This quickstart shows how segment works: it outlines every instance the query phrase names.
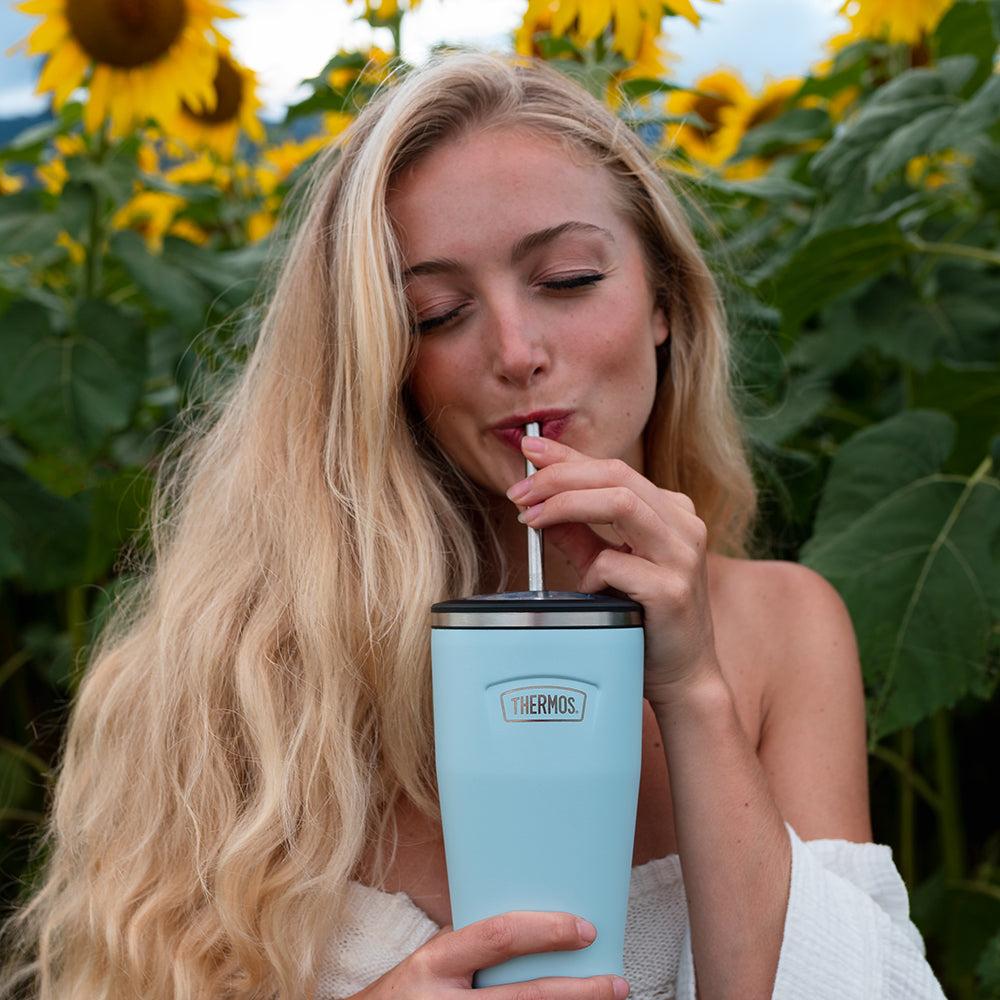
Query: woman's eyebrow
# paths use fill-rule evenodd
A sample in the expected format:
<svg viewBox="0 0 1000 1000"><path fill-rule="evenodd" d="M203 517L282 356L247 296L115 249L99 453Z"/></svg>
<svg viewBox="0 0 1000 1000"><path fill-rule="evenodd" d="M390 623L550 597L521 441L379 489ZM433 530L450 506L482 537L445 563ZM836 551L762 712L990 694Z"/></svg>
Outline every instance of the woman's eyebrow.
<svg viewBox="0 0 1000 1000"><path fill-rule="evenodd" d="M516 241L511 252L511 261L516 263L522 260L535 250L552 242L565 234L576 233L595 234L612 243L616 239L610 230L587 222L572 220L527 234ZM466 269L460 260L453 258L446 257L425 260L406 268L402 275L404 280L414 277L450 273L460 273Z"/></svg>
<svg viewBox="0 0 1000 1000"><path fill-rule="evenodd" d="M465 269L461 262L453 258L438 258L420 262L403 270L402 274L403 280L416 276L461 272Z"/></svg>
<svg viewBox="0 0 1000 1000"><path fill-rule="evenodd" d="M580 221L572 220L528 234L517 241L512 250L511 256L512 262L519 262L536 249L547 244L568 233L587 233L596 234L611 242L615 239L613 233L609 230L591 223Z"/></svg>

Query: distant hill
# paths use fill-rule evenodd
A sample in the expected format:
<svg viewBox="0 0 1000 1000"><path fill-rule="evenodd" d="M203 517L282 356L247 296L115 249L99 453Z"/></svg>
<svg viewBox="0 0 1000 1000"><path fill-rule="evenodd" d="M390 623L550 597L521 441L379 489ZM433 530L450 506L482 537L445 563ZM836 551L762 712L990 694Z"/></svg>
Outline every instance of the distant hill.
<svg viewBox="0 0 1000 1000"><path fill-rule="evenodd" d="M41 114L0 118L0 148L6 145L22 132L28 128L51 120L52 115L47 112Z"/></svg>

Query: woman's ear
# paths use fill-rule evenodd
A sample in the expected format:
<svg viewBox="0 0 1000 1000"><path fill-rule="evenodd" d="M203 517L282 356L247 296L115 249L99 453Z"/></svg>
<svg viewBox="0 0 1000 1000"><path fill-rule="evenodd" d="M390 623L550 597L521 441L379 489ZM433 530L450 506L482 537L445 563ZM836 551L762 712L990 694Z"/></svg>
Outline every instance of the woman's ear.
<svg viewBox="0 0 1000 1000"><path fill-rule="evenodd" d="M654 340L654 346L659 347L666 343L669 336L669 322L667 318L665 310L658 304L654 304L652 320L652 329Z"/></svg>

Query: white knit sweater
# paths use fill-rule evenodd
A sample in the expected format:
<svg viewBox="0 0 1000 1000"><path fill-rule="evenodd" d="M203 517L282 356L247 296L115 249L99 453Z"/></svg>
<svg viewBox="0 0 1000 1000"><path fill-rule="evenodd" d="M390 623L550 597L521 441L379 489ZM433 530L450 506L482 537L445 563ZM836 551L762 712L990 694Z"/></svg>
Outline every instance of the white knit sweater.
<svg viewBox="0 0 1000 1000"><path fill-rule="evenodd" d="M772 1000L944 1000L944 995L925 960L922 938L909 919L907 894L886 846L830 840L803 842L789 829L792 846L792 880L783 941ZM634 1000L696 1000L687 911L679 859L675 854L632 870L623 968ZM348 924L329 948L319 981L318 1000L341 1000L362 989L404 959L440 929L403 893L392 895L355 883L350 888Z"/></svg>

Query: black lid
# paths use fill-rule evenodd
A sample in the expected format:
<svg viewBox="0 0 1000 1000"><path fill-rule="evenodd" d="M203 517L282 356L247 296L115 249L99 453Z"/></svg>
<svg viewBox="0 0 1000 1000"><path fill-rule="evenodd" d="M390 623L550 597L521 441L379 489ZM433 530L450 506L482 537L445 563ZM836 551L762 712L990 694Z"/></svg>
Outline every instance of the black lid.
<svg viewBox="0 0 1000 1000"><path fill-rule="evenodd" d="M554 591L527 591L473 596L436 603L432 607L432 628L615 628L642 627L642 610L639 604L627 598L607 595Z"/></svg>

